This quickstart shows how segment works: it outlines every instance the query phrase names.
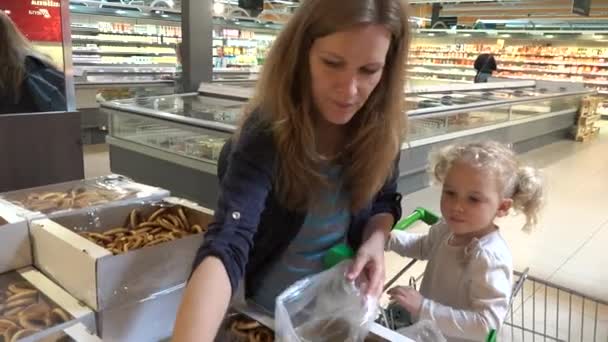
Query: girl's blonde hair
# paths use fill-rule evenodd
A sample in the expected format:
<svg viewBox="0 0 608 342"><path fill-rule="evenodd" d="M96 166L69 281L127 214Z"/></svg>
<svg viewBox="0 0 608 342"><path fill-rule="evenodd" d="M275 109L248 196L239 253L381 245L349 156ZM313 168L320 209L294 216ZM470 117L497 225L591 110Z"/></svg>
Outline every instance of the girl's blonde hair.
<svg viewBox="0 0 608 342"><path fill-rule="evenodd" d="M494 173L502 190L503 197L513 199L513 209L524 214L526 218L525 230L529 230L538 223L538 215L543 203L544 185L543 179L538 169L528 166L521 165L512 149L500 143L492 141L450 145L442 148L431 154L430 172L436 182L443 184L450 169L455 162L465 162L471 165Z"/></svg>
<svg viewBox="0 0 608 342"><path fill-rule="evenodd" d="M311 79L309 67L309 52L314 41L319 38L363 24L381 24L389 30L392 37L381 80L363 106L348 124L348 143L341 155L345 163L344 180L351 197L351 210L361 209L380 189L393 170L392 165L400 150L400 146L405 134L404 87L409 38L407 3L402 0L307 0L302 2L273 44L260 75L254 95L247 107L244 120L254 111L271 126L278 154L278 176L276 183L280 199L291 209L306 209L312 199L312 190L322 188L326 182L318 167L322 161L317 152L313 116L314 107L311 89Z"/></svg>
<svg viewBox="0 0 608 342"><path fill-rule="evenodd" d="M19 101L21 94L20 90L23 82L26 76L26 67L25 62L27 56L33 56L50 66L55 67L47 57L40 53L38 53L30 42L20 31L6 13L0 10L0 41L2 45L0 49L0 94L4 95L15 102Z"/></svg>

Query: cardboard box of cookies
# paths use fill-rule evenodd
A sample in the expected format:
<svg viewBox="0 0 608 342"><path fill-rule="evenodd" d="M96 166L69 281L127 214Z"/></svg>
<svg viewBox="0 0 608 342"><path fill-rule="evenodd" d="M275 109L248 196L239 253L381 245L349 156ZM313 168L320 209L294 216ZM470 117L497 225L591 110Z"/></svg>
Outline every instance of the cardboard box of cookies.
<svg viewBox="0 0 608 342"><path fill-rule="evenodd" d="M16 271L7 272L0 275L0 336L3 341L16 341L25 342L50 340L52 336L63 335L64 331L77 324L81 324L83 328L91 334L95 334L96 328L93 312L43 275L31 267L27 267Z"/></svg>
<svg viewBox="0 0 608 342"><path fill-rule="evenodd" d="M252 304L244 304L242 303L232 306L223 323L219 333L219 341L236 342L275 342L274 327L274 319ZM370 328L369 335L365 338L365 342L414 342L414 341L394 331L388 329L377 323L373 323ZM323 327L331 331L336 332L331 328ZM336 341L346 340L338 338Z"/></svg>
<svg viewBox="0 0 608 342"><path fill-rule="evenodd" d="M122 306L106 309L96 313L98 332L104 342L145 341L165 341L171 338L178 309L183 295L185 284L180 285L136 302L128 303Z"/></svg>
<svg viewBox="0 0 608 342"><path fill-rule="evenodd" d="M147 298L165 290L184 283L190 275L192 262L203 240L205 231L213 216L212 211L185 200L174 198L168 198L162 201L153 201L98 208L95 212L72 213L31 221L30 228L35 266L77 298L97 311L120 306Z"/></svg>
<svg viewBox="0 0 608 342"><path fill-rule="evenodd" d="M134 201L139 201L149 199L160 199L171 195L168 190L137 183L124 176L114 174L95 178L48 185L39 187L19 190L0 194L0 198L5 205L9 203L19 209L17 211L29 221L37 218L64 214L70 212L91 210L101 206L118 205Z"/></svg>
<svg viewBox="0 0 608 342"><path fill-rule="evenodd" d="M16 210L9 205L0 205L0 239L2 246L0 249L0 273L11 271L20 268L32 265L32 256L30 239L27 222L24 218L20 216Z"/></svg>

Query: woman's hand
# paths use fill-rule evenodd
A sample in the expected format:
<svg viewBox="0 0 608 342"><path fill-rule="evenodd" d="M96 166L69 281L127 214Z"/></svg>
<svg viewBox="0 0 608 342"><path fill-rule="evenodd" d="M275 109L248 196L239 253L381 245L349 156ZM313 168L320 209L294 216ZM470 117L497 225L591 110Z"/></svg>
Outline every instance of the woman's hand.
<svg viewBox="0 0 608 342"><path fill-rule="evenodd" d="M367 282L366 288L363 289L366 295L370 295L379 298L382 293L385 279L384 248L386 240L385 234L380 230L372 233L359 249L347 275L347 278L352 281L362 276Z"/></svg>
<svg viewBox="0 0 608 342"><path fill-rule="evenodd" d="M394 301L403 307L414 317L418 317L422 304L424 298L422 296L419 292L412 288L408 287L399 286L389 290L388 293L392 301Z"/></svg>

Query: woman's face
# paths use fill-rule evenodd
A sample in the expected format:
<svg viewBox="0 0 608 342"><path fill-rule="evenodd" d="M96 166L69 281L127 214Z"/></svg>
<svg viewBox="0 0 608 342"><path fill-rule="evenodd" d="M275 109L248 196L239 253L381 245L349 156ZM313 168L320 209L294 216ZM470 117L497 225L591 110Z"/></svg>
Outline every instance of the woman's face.
<svg viewBox="0 0 608 342"><path fill-rule="evenodd" d="M390 44L391 34L384 26L368 24L354 27L346 31L337 32L315 40L310 50L309 61L311 73L312 91L314 105L325 121L337 125L343 125L349 122L355 114L364 104L381 79L387 54Z"/></svg>

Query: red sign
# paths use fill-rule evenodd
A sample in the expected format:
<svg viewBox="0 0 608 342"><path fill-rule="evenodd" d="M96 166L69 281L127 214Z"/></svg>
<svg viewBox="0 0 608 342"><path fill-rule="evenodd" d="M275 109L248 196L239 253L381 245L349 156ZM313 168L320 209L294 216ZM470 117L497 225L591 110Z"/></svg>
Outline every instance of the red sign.
<svg viewBox="0 0 608 342"><path fill-rule="evenodd" d="M62 40L60 1L68 1L66 0L0 0L0 10L4 10L14 22L24 35L31 41L38 41L61 42Z"/></svg>

